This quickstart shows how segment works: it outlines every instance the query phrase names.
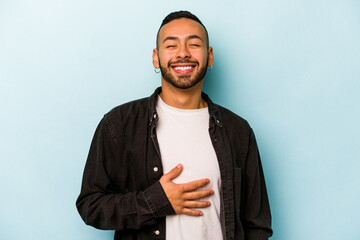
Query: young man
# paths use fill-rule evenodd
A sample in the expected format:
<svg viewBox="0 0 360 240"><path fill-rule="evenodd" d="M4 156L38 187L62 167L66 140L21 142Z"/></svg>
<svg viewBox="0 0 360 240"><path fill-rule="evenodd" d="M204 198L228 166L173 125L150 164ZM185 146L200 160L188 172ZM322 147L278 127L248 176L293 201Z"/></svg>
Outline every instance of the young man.
<svg viewBox="0 0 360 240"><path fill-rule="evenodd" d="M153 50L153 63L156 72L161 72L162 87L157 89L152 96L118 106L105 115L98 127L92 142L84 172L82 188L76 205L85 223L101 229L115 229L115 239L188 239L205 240L214 239L265 240L272 235L270 212L262 168L253 131L245 120L226 109L214 104L202 90L203 83L207 68L211 68L214 62L213 51L209 44L207 30L197 17L186 11L172 12L164 19L157 36L157 48Z"/></svg>

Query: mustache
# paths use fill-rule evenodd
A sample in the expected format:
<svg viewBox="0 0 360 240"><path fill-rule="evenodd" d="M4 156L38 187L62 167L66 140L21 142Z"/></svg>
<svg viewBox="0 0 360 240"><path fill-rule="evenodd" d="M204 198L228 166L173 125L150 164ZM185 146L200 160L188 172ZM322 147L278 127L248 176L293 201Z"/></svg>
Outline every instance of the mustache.
<svg viewBox="0 0 360 240"><path fill-rule="evenodd" d="M169 62L168 65L169 68L171 64L187 63L192 63L197 65L200 64L196 61L193 61L180 59L178 60L173 62Z"/></svg>

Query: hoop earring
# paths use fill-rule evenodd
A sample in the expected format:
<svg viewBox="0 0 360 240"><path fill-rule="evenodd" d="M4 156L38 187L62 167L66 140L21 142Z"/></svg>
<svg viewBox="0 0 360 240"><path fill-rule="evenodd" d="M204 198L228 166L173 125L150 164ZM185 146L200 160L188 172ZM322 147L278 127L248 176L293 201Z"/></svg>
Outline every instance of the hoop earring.
<svg viewBox="0 0 360 240"><path fill-rule="evenodd" d="M156 74L160 73L160 68L154 68L155 73L158 73ZM157 70L158 70L158 71L157 72Z"/></svg>
<svg viewBox="0 0 360 240"><path fill-rule="evenodd" d="M213 66L208 66L208 69L206 70L211 71L213 68Z"/></svg>

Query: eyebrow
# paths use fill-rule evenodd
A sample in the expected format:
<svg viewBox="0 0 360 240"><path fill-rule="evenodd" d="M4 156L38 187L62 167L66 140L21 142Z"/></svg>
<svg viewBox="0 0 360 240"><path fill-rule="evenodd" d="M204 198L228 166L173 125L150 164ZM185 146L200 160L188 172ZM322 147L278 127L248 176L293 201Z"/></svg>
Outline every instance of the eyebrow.
<svg viewBox="0 0 360 240"><path fill-rule="evenodd" d="M195 39L200 39L202 42L203 40L200 36L196 35L191 35L187 37L186 40ZM175 36L170 36L166 37L163 41L163 44L165 41L172 40L179 40L179 38Z"/></svg>
<svg viewBox="0 0 360 240"><path fill-rule="evenodd" d="M197 35L191 35L187 37L187 40L194 39L198 39L202 41L204 40L199 36Z"/></svg>
<svg viewBox="0 0 360 240"><path fill-rule="evenodd" d="M172 40L177 40L180 38L173 36L169 36L167 37L163 40L163 44L165 41Z"/></svg>

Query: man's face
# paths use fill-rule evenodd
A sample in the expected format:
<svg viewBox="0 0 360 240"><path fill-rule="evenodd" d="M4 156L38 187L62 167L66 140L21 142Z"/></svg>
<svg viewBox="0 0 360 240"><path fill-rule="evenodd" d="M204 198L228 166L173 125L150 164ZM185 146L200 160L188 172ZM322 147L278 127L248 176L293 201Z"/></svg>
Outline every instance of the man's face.
<svg viewBox="0 0 360 240"><path fill-rule="evenodd" d="M158 38L158 49L153 49L153 63L155 68L161 67L160 68L163 80L171 84L176 88L187 89L192 87L204 79L207 70L207 66L211 66L213 63L213 55L212 48L207 46L207 38L205 30L199 23L193 20L185 18L181 18L172 21L163 26L160 30Z"/></svg>

